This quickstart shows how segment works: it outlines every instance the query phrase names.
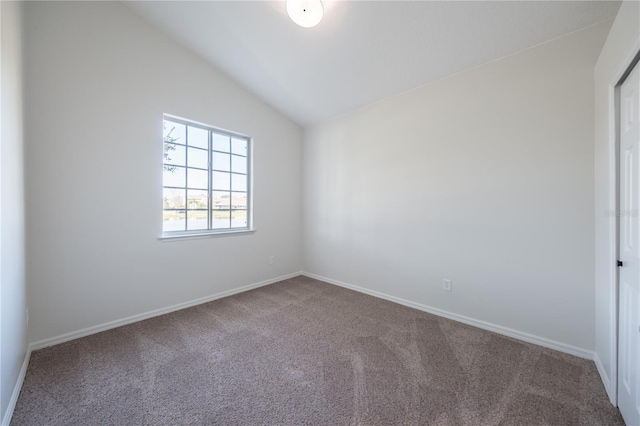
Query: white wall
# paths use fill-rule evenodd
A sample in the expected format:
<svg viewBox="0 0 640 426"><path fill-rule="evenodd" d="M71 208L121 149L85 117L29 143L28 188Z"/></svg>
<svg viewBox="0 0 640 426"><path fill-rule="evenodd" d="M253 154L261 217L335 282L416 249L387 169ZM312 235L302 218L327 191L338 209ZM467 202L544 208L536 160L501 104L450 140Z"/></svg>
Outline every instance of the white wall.
<svg viewBox="0 0 640 426"><path fill-rule="evenodd" d="M305 131L303 162L304 179L303 212L305 271L424 305L548 339L584 353L594 350L593 121L593 68L611 21L573 34L353 112ZM453 280L453 292L447 293L440 288L443 277Z"/></svg>
<svg viewBox="0 0 640 426"><path fill-rule="evenodd" d="M614 188L615 170L613 164L616 154L611 136L613 130L610 126L610 111L612 106L609 98L612 81L640 33L640 3L636 1L624 1L621 6L595 67L595 248L596 284L596 346L597 362L610 396L614 398L615 382L615 359L612 354L611 349L616 340L615 327L616 321L614 305L618 302L612 295L616 288L615 273L615 260L612 256L615 236L615 218L604 213L616 209Z"/></svg>
<svg viewBox="0 0 640 426"><path fill-rule="evenodd" d="M0 329L0 419L3 423L8 422L7 411L12 411L11 400L27 350L27 322L26 315L27 301L25 281L24 214L23 138L22 49L22 7L20 3L2 1L0 5L1 25L1 56L0 61L1 87L0 202L0 228L1 232L0 257L0 298L1 302Z"/></svg>
<svg viewBox="0 0 640 426"><path fill-rule="evenodd" d="M30 2L25 5L26 41L26 96L27 280L29 280L32 342L67 333L299 271L301 266L301 129L190 52L179 46L118 2ZM254 205L255 233L175 242L161 242L156 239L161 231L162 113L168 113L254 136ZM270 267L268 257L274 254L277 263Z"/></svg>

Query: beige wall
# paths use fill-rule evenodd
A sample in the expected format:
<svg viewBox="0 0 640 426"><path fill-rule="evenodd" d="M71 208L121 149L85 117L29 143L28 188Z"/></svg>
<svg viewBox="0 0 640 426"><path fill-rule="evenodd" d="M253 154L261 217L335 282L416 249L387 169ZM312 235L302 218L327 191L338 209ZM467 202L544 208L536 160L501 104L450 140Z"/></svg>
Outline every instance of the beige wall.
<svg viewBox="0 0 640 426"><path fill-rule="evenodd" d="M561 38L315 126L304 133L304 269L313 274L412 302L563 350L589 357L594 349L593 122L593 68L611 23L604 23ZM453 292L444 292L441 287L444 278L453 280Z"/></svg>
<svg viewBox="0 0 640 426"><path fill-rule="evenodd" d="M1 326L0 357L0 421L5 425L16 401L12 399L27 350L27 299L25 279L25 235L24 212L23 145L23 104L22 81L23 60L22 45L22 3L0 1L1 29L0 33L1 41L1 88L0 203L0 248L1 252L0 279Z"/></svg>
<svg viewBox="0 0 640 426"><path fill-rule="evenodd" d="M120 2L29 2L24 6L27 32L26 107L27 268L34 342L204 297L299 271L301 266L301 129L199 58L164 35ZM183 241L161 242L162 176L162 119L164 112L252 136L254 140L254 233ZM268 265L272 254L276 265Z"/></svg>

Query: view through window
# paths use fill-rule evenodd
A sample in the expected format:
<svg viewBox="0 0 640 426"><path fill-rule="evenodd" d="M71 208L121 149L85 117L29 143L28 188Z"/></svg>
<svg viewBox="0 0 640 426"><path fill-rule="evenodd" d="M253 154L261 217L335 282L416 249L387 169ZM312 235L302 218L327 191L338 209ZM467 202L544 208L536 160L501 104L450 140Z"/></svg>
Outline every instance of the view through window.
<svg viewBox="0 0 640 426"><path fill-rule="evenodd" d="M165 116L163 123L163 234L194 234L224 231L250 229L250 166L250 138L172 117Z"/></svg>

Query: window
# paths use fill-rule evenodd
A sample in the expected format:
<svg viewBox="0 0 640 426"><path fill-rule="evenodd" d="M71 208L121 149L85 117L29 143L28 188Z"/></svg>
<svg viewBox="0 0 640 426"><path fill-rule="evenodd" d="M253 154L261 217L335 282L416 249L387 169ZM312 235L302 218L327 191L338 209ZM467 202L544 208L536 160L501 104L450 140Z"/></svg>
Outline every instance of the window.
<svg viewBox="0 0 640 426"><path fill-rule="evenodd" d="M173 236L238 231L247 231L251 229L250 199L250 165L251 139L245 136L213 128L165 115L163 126L163 236Z"/></svg>

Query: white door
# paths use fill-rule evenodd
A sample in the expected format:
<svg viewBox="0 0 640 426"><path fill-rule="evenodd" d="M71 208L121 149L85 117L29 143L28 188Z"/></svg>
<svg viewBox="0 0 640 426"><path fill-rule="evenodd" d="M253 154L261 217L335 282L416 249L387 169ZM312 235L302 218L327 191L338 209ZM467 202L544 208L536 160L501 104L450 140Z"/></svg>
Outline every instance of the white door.
<svg viewBox="0 0 640 426"><path fill-rule="evenodd" d="M619 318L618 363L618 406L628 426L640 426L640 216L640 173L640 65L636 65L621 87L620 98L620 223L619 254L622 265L619 269Z"/></svg>

